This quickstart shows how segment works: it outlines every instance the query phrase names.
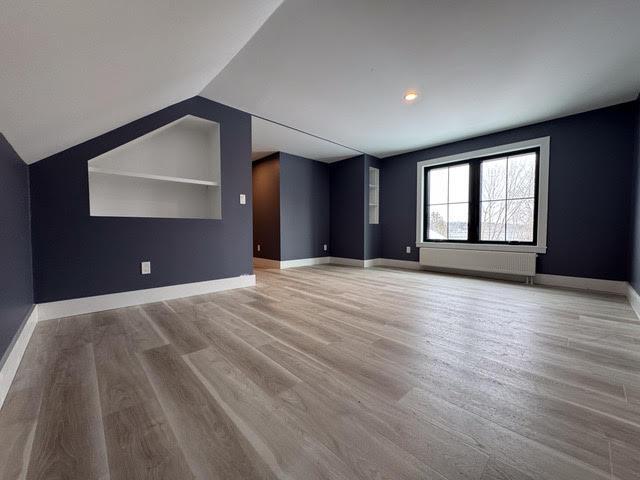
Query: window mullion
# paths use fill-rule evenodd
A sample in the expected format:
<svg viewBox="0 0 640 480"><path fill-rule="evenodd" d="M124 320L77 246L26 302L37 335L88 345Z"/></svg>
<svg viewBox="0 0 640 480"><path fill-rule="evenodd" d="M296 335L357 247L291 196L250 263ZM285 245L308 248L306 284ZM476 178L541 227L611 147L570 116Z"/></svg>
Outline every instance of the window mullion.
<svg viewBox="0 0 640 480"><path fill-rule="evenodd" d="M472 243L477 243L479 239L479 220L480 216L479 212L480 208L480 163L476 161L470 163L469 202L469 221L468 240Z"/></svg>

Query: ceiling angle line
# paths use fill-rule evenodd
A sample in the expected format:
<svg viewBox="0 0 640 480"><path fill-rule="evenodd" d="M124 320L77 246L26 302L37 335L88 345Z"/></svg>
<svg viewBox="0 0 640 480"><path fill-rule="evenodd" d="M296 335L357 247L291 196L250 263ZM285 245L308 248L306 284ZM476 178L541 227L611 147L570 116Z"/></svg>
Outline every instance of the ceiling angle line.
<svg viewBox="0 0 640 480"><path fill-rule="evenodd" d="M328 139L302 130L261 116L256 114L250 113L253 117L290 129L303 134L308 135L317 139L331 143L340 147L345 148L364 155L374 156L372 155L357 149Z"/></svg>

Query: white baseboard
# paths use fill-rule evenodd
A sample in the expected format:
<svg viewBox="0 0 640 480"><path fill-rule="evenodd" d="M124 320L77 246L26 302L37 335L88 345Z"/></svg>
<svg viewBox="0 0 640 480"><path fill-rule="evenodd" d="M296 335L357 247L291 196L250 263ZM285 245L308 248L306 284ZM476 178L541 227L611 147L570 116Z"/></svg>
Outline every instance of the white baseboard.
<svg viewBox="0 0 640 480"><path fill-rule="evenodd" d="M299 259L281 261L256 257L253 257L253 264L254 268L283 269L317 265L330 263L330 257L319 257Z"/></svg>
<svg viewBox="0 0 640 480"><path fill-rule="evenodd" d="M336 265L340 265L358 267L365 268L365 260L356 259L341 257L330 257L329 263Z"/></svg>
<svg viewBox="0 0 640 480"><path fill-rule="evenodd" d="M631 284L627 283L627 288L626 295L629 302L636 315L640 318L640 294L638 294Z"/></svg>
<svg viewBox="0 0 640 480"><path fill-rule="evenodd" d="M299 267L306 266L310 266L324 264L328 264L330 261L330 257L320 257L300 259L280 261L280 268L282 269Z"/></svg>
<svg viewBox="0 0 640 480"><path fill-rule="evenodd" d="M269 259L257 257L253 257L253 264L254 268L281 269L281 261Z"/></svg>
<svg viewBox="0 0 640 480"><path fill-rule="evenodd" d="M8 352L0 369L0 408L1 408L17 371L25 351L37 323L39 319L38 314L38 306L35 305L24 322L21 329L15 339L13 343L9 348Z"/></svg>
<svg viewBox="0 0 640 480"><path fill-rule="evenodd" d="M379 258L375 260L379 261L378 262L377 266L389 267L406 269L417 270L422 270L422 267L418 261L401 260L384 258Z"/></svg>
<svg viewBox="0 0 640 480"><path fill-rule="evenodd" d="M365 268L380 266L378 267L388 267L418 270L422 269L418 261L414 261L400 260L384 258L378 258L366 260L355 259L339 257L330 257L330 263L338 265L352 266L356 267Z"/></svg>
<svg viewBox="0 0 640 480"><path fill-rule="evenodd" d="M409 269L417 270L421 269L419 262L415 261L397 260L393 259L379 258L365 260L340 257L321 257L282 261L273 260L254 257L253 262L255 268L267 268L282 269L325 264L330 264L366 268L378 266Z"/></svg>
<svg viewBox="0 0 640 480"><path fill-rule="evenodd" d="M53 302L38 304L39 320L45 320L83 314L167 300L239 288L254 286L256 282L255 275L240 275L242 276L214 280L125 292Z"/></svg>
<svg viewBox="0 0 640 480"><path fill-rule="evenodd" d="M535 274L534 283L542 285L591 291L617 294L622 295L627 295L627 282L623 281L617 281L600 279L577 277L566 276L547 274Z"/></svg>
<svg viewBox="0 0 640 480"><path fill-rule="evenodd" d="M536 274L534 283L542 285L591 291L598 292L610 293L629 296L627 282L599 279L566 276L547 274ZM329 263L339 265L343 265L364 268L373 267L377 266L416 270L424 270L418 261L414 261L383 258L377 258L368 260L364 260L336 257L330 257ZM637 312L640 312L640 296L632 288L631 291L636 295L637 303ZM492 274L487 274L488 279L492 277ZM498 274L495 278L502 278Z"/></svg>

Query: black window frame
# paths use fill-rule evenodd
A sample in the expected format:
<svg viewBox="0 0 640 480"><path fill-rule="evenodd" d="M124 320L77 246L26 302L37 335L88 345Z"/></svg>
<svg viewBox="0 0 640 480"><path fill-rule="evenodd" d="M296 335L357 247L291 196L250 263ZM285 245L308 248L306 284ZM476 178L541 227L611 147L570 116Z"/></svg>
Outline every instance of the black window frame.
<svg viewBox="0 0 640 480"><path fill-rule="evenodd" d="M424 195L423 200L423 243L448 243L490 245L510 245L537 246L538 237L538 219L540 168L540 147L515 150L486 156L475 157L463 160L423 167L423 174ZM484 161L526 154L536 153L534 188L534 209L533 240L529 242L517 241L510 241L480 240L481 180L481 165ZM446 239L428 239L429 223L429 181L428 176L430 170L460 165L469 164L469 201L468 232L466 240Z"/></svg>

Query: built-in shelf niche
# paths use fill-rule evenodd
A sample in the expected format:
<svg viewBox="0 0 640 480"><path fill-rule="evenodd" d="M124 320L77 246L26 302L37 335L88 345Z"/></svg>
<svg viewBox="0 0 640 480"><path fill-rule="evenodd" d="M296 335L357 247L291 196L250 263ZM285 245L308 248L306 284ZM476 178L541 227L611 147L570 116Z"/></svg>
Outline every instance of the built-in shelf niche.
<svg viewBox="0 0 640 480"><path fill-rule="evenodd" d="M218 123L188 115L95 158L88 162L90 205L90 216L127 217L190 218L221 219L220 127Z"/></svg>
<svg viewBox="0 0 640 480"><path fill-rule="evenodd" d="M368 197L369 219L369 224L379 224L379 169L373 167L369 167L369 188Z"/></svg>

